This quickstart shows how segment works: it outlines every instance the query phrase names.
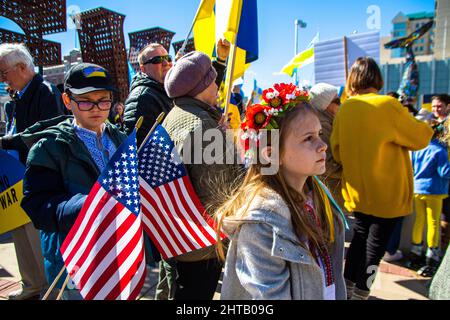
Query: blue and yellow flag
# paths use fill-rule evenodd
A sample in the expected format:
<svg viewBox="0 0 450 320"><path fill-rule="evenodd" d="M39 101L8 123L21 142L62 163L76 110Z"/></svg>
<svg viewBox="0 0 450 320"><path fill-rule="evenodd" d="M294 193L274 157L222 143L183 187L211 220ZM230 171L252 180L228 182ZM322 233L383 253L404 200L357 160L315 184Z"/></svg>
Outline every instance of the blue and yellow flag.
<svg viewBox="0 0 450 320"><path fill-rule="evenodd" d="M245 72L252 62L258 59L259 50L258 45L257 4L256 0L202 0L199 7L194 24L194 37L195 49L204 53L212 57L215 55L215 46L219 38L225 38L232 44L236 46L236 54L231 82L243 76ZM237 107L233 105L229 110L233 115L232 128L238 128L240 123L240 118ZM222 90L222 102L228 88L225 86Z"/></svg>
<svg viewBox="0 0 450 320"><path fill-rule="evenodd" d="M202 52L206 54L211 58L213 57L216 42L215 33L215 15L214 10L215 4L215 0L202 0L199 7L197 16L194 25L193 29L194 35L194 41L195 49Z"/></svg>
<svg viewBox="0 0 450 320"><path fill-rule="evenodd" d="M306 49L295 56L289 63L285 65L281 71L281 73L287 73L291 78L294 74L296 72L304 66L314 63L314 59L315 55L314 46L319 40L319 32L310 43Z"/></svg>
<svg viewBox="0 0 450 320"><path fill-rule="evenodd" d="M25 171L25 167L16 159L4 151L0 150L0 227L0 234L10 231L30 222L29 218L23 210L20 205L23 195L23 179Z"/></svg>
<svg viewBox="0 0 450 320"><path fill-rule="evenodd" d="M258 59L259 52L258 41L257 8L257 4L256 0L202 0L198 9L198 13L193 27L194 37L195 49L204 53L212 57L215 55L215 46L219 38L225 38L237 47L237 51L234 68L233 81L243 76L250 63Z"/></svg>
<svg viewBox="0 0 450 320"><path fill-rule="evenodd" d="M237 49L232 80L233 81L243 76L250 63L258 59L259 52L258 37L257 8L257 0L216 0L216 38L224 37L233 44L236 45Z"/></svg>

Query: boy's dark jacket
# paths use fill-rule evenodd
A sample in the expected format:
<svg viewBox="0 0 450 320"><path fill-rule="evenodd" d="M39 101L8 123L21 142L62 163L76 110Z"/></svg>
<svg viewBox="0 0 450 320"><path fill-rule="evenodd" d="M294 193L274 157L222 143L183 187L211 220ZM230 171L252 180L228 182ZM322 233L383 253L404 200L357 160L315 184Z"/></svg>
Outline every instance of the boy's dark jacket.
<svg viewBox="0 0 450 320"><path fill-rule="evenodd" d="M31 148L28 157L24 182L24 195L22 206L38 229L50 232L62 232L67 234L81 208L84 198L90 191L101 172L84 144L76 135L73 125L73 116L63 116L56 118L39 122L21 134L22 139L27 146ZM122 133L113 125L106 123L106 130L117 148L125 140L126 135Z"/></svg>
<svg viewBox="0 0 450 320"><path fill-rule="evenodd" d="M21 135L22 140L30 149L24 181L24 195L21 205L28 215L37 229L41 230L41 242L45 263L45 269L48 280L52 281L63 265L62 257L59 251L60 245L67 235L75 221L82 207L87 196L101 173L86 147L76 134L73 125L73 116L63 116L38 123L24 131ZM117 148L126 139L126 135L121 132L113 125L106 123L106 130Z"/></svg>

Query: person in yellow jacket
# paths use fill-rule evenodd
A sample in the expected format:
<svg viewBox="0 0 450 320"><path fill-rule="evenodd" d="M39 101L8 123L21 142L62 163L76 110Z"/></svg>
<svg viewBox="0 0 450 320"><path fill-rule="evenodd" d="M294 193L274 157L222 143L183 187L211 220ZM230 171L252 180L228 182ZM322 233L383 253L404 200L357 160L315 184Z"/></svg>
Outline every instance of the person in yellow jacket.
<svg viewBox="0 0 450 320"><path fill-rule="evenodd" d="M433 135L433 131L427 123L416 120L395 98L377 94L385 85L378 65L371 57L357 58L350 72L346 90L351 97L341 107L335 119L330 142L334 159L343 166L342 181L342 191L346 209L354 214L355 222L353 239L347 254L344 275L346 280L348 299L367 299L380 261L384 254L391 234L399 218L409 215L413 209L413 174L411 160L408 152L423 149L428 145Z"/></svg>

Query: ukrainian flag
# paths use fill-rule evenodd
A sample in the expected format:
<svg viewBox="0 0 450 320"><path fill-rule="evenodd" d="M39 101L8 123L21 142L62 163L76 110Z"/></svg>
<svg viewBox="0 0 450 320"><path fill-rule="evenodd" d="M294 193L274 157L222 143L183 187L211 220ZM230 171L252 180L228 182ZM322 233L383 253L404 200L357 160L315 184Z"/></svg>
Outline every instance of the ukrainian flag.
<svg viewBox="0 0 450 320"><path fill-rule="evenodd" d="M315 55L314 46L319 40L319 33L316 34L316 35L310 43L307 49L301 52L291 60L288 64L284 66L281 72L281 73L285 73L289 75L291 78L294 74L294 72L296 72L304 66L314 63L314 59Z"/></svg>
<svg viewBox="0 0 450 320"><path fill-rule="evenodd" d="M106 78L106 72L103 68L91 66L84 69L83 70L84 75L88 78L97 77L101 77Z"/></svg>
<svg viewBox="0 0 450 320"><path fill-rule="evenodd" d="M194 41L195 49L202 52L206 54L211 58L213 57L216 42L215 39L215 15L214 10L215 4L215 0L202 0L199 7L197 16L194 25L193 29L194 35Z"/></svg>
<svg viewBox="0 0 450 320"><path fill-rule="evenodd" d="M202 0L198 9L193 29L194 33L194 41L196 50L213 57L215 53L215 44L219 38L225 38L232 44L236 45L236 53L232 78L232 82L237 79L243 76L245 72L252 62L258 59L259 52L258 41L257 10L257 4L256 0ZM229 112L232 113L231 127L237 129L240 125L240 116L237 108L234 104L230 104ZM224 95L227 91L227 87L223 87L221 91L222 99L224 101Z"/></svg>
<svg viewBox="0 0 450 320"><path fill-rule="evenodd" d="M258 36L257 11L257 0L216 0L216 38L224 37L233 44L236 45L237 49L232 80L233 81L243 76L250 63L257 60L259 55Z"/></svg>
<svg viewBox="0 0 450 320"><path fill-rule="evenodd" d="M219 38L225 38L237 47L237 51L234 66L233 81L243 76L250 63L258 59L259 52L258 41L257 10L257 4L256 0L202 0L199 7L197 16L194 25L194 41L196 50L213 57L215 53L215 44Z"/></svg>

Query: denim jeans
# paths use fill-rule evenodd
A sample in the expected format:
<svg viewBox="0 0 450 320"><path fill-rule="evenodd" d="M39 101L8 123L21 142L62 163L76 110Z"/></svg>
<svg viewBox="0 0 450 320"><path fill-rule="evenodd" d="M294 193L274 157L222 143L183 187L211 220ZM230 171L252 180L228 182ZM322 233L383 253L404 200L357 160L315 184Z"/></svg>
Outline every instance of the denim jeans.
<svg viewBox="0 0 450 320"><path fill-rule="evenodd" d="M393 232L390 238L387 249L386 251L391 255L395 254L399 248L401 239L403 223L404 217L400 218L396 224Z"/></svg>

